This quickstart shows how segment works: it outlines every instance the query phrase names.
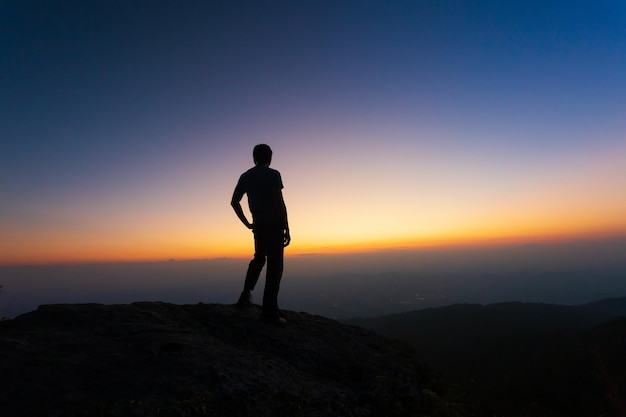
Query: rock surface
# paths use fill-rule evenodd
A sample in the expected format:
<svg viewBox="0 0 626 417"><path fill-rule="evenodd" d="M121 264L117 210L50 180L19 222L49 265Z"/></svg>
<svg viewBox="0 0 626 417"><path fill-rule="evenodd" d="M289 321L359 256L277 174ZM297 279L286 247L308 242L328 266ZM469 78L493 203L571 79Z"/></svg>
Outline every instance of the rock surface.
<svg viewBox="0 0 626 417"><path fill-rule="evenodd" d="M139 302L128 305L79 304L73 305L46 305L14 319L0 322L0 416L196 416L356 416L429 414L437 404L439 385L437 377L416 357L408 345L386 339L369 331L318 316L287 311L282 312L289 325L282 327L259 322L259 306L241 309L234 306L214 304L178 305L155 302Z"/></svg>

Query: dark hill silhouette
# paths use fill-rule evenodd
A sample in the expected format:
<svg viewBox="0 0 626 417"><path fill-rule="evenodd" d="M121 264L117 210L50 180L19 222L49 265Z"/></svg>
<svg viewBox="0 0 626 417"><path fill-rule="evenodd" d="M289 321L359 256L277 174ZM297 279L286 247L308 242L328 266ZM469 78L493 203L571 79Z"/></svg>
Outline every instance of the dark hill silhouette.
<svg viewBox="0 0 626 417"><path fill-rule="evenodd" d="M590 303L580 306L581 309L586 311L591 314L596 314L602 321L606 321L604 317L608 317L612 318L620 316L626 316L626 297L620 297L616 298L610 298Z"/></svg>
<svg viewBox="0 0 626 417"><path fill-rule="evenodd" d="M0 322L0 416L200 416L335 416L432 415L439 406L453 407L445 398L440 379L417 357L407 344L388 340L367 330L317 316L284 311L289 326L279 327L259 322L260 307L256 306L242 310L233 306L213 304L183 305L143 302L126 305L49 305L11 320Z"/></svg>
<svg viewBox="0 0 626 417"><path fill-rule="evenodd" d="M617 298L579 306L568 306L526 303L504 303L485 305L461 304L369 319L355 319L348 322L374 330L386 336L410 342L414 345L418 353L448 378L457 382L473 399L481 410L496 415L519 416L626 416L626 409L623 405L626 393L626 326L621 315L626 315L626 298Z"/></svg>
<svg viewBox="0 0 626 417"><path fill-rule="evenodd" d="M586 334L587 344L590 348L596 367L596 377L599 381L602 387L606 398L613 406L616 411L615 415L622 416L626 416L626 398L624 397L626 384L626 318L622 316L609 322L596 327Z"/></svg>

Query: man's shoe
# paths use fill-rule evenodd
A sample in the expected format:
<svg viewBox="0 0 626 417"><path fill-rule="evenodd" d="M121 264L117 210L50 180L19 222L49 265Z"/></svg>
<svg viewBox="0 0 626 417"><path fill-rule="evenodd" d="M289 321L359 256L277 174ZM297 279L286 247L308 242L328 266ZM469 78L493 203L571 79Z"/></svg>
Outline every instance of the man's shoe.
<svg viewBox="0 0 626 417"><path fill-rule="evenodd" d="M274 324L280 326L286 326L287 322L286 319L282 318L278 313L262 313L260 317L260 320L265 323Z"/></svg>
<svg viewBox="0 0 626 417"><path fill-rule="evenodd" d="M253 300L252 293L249 291L243 291L240 296L238 301L237 302L237 306L241 307L245 307L253 305Z"/></svg>

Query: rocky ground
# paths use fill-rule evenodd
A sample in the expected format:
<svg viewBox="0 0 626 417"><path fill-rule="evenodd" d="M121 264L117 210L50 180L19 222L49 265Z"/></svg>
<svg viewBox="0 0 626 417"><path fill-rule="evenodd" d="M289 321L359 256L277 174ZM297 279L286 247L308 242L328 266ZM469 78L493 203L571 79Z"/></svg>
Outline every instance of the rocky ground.
<svg viewBox="0 0 626 417"><path fill-rule="evenodd" d="M445 400L439 380L414 354L408 345L386 339L364 329L306 313L282 312L289 324L284 328L258 321L260 310L257 305L243 310L234 306L213 304L177 305L154 302L140 302L127 305L47 305L11 320L0 321L0 416L201 416L384 416L435 415L455 405Z"/></svg>

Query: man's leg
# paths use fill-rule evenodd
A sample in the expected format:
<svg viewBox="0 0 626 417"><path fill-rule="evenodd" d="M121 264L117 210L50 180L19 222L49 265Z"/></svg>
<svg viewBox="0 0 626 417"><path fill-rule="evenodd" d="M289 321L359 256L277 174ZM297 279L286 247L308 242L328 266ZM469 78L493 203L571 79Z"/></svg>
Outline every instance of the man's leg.
<svg viewBox="0 0 626 417"><path fill-rule="evenodd" d="M254 239L255 251L253 259L250 261L245 280L243 291L238 302L240 304L252 303L252 298L251 293L254 289L257 283L266 259L266 247L264 233L260 231L254 231Z"/></svg>
<svg viewBox="0 0 626 417"><path fill-rule="evenodd" d="M267 263L266 280L263 299L263 313L270 315L278 314L278 309L277 298L283 271L283 259L284 249L282 237L282 229L277 232L274 230L269 238L267 250Z"/></svg>

